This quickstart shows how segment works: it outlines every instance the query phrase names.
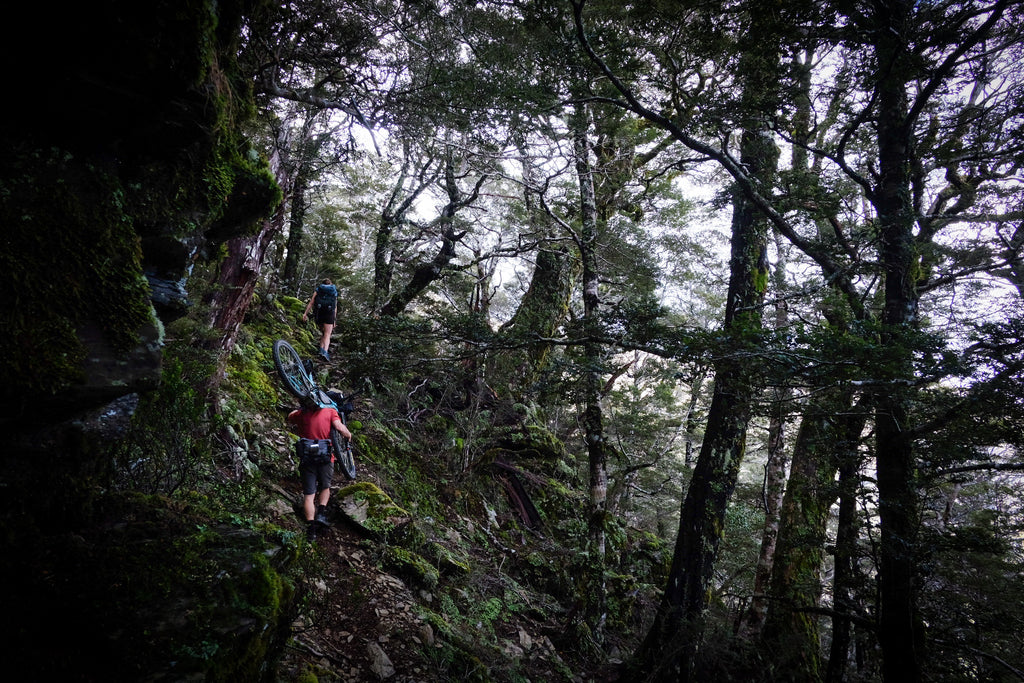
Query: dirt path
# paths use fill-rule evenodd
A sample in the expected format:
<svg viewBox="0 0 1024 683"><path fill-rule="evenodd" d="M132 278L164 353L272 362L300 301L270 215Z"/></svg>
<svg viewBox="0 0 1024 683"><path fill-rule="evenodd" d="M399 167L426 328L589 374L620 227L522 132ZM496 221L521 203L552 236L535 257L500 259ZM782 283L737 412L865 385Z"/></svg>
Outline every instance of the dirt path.
<svg viewBox="0 0 1024 683"><path fill-rule="evenodd" d="M305 594L299 616L293 625L293 641L286 650L280 669L286 677L297 677L304 668L312 667L322 683L327 680L354 681L386 680L399 682L432 680L421 653L422 644L432 645L432 633L414 613L415 600L409 588L399 579L378 569L371 546L340 520L318 536L316 547L305 548L310 564L320 567L320 571L310 571L302 588ZM329 672L334 672L339 678L333 679Z"/></svg>

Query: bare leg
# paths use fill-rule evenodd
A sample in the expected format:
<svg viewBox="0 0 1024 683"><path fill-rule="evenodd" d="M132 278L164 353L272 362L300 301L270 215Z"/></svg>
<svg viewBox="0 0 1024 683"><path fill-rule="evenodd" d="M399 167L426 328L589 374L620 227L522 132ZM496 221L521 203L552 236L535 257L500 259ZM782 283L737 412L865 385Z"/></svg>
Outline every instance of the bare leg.
<svg viewBox="0 0 1024 683"><path fill-rule="evenodd" d="M322 327L322 336L320 344L320 347L326 351L329 351L330 341L334 327L334 324L324 324Z"/></svg>
<svg viewBox="0 0 1024 683"><path fill-rule="evenodd" d="M314 494L304 495L303 503L304 513L307 521L313 521L315 512ZM327 492L329 496L329 488Z"/></svg>

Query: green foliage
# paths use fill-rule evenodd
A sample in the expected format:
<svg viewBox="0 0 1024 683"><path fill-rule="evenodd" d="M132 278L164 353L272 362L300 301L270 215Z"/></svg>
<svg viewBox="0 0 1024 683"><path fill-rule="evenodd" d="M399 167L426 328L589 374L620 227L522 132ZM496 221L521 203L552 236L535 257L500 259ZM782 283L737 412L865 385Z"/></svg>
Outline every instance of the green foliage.
<svg viewBox="0 0 1024 683"><path fill-rule="evenodd" d="M81 161L69 152L54 148L42 150L19 148L7 160L0 181L0 224L4 225L5 246L0 255L0 323L6 332L0 341L0 381L4 388L0 397L10 400L12 393L53 394L85 379L82 363L88 351L81 338L83 327L106 341L115 352L125 353L142 343L143 326L153 325L148 288L142 273L140 244L126 206L125 192L117 178L106 169Z"/></svg>
<svg viewBox="0 0 1024 683"><path fill-rule="evenodd" d="M396 575L428 590L436 589L440 577L437 569L417 554L404 548L390 546L385 549L384 556L385 565Z"/></svg>
<svg viewBox="0 0 1024 683"><path fill-rule="evenodd" d="M169 360L165 366L162 381L158 391L143 398L125 438L113 447L113 483L119 489L140 491L148 493L171 493L196 489L212 469L212 456L209 445L212 425L207 413L206 396L201 392L203 373L200 368L190 367L179 361Z"/></svg>

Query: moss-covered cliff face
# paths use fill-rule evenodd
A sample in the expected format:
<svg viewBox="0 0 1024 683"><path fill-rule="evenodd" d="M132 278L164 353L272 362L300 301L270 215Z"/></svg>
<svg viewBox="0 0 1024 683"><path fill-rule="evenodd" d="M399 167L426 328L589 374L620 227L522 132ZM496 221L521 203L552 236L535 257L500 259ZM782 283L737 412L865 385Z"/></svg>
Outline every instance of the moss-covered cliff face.
<svg viewBox="0 0 1024 683"><path fill-rule="evenodd" d="M99 404L125 393L150 387L158 380L161 321L180 315L187 297L182 285L191 266L215 242L246 231L271 211L281 195L263 159L252 149L240 131L254 110L250 90L233 66L243 17L259 3L198 1L84 3L59 12L48 10L21 23L9 22L4 47L24 84L32 86L32 99L5 109L0 130L0 240L0 405L6 418L24 419L43 398L56 409Z"/></svg>
<svg viewBox="0 0 1024 683"><path fill-rule="evenodd" d="M122 441L139 396L161 383L165 326L188 310L187 277L195 264L214 258L222 241L252 231L280 202L280 192L264 158L252 148L244 132L255 114L250 75L238 73L235 60L245 17L262 5L261 0L114 0L56 6L32 2L0 29L0 48L14 72L10 86L18 94L0 110L0 525L4 671L20 680L132 680L168 672L172 679L258 680L268 651L278 646L278 627L287 623L295 593L284 573L295 560L293 543L275 530L244 524L214 504L183 504L181 499L142 497L113 485L111 446ZM178 451L188 463L204 453L186 438Z"/></svg>

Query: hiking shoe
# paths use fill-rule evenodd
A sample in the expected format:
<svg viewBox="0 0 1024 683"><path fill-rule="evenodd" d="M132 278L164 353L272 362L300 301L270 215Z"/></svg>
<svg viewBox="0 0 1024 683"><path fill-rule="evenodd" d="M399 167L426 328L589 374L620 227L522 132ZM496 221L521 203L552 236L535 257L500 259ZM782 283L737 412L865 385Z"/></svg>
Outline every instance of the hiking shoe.
<svg viewBox="0 0 1024 683"><path fill-rule="evenodd" d="M317 525L315 521L310 521L307 530L307 540L310 542L314 542L317 537Z"/></svg>
<svg viewBox="0 0 1024 683"><path fill-rule="evenodd" d="M319 350L319 354L325 361L329 361L330 359L329 353L324 349L320 348Z"/></svg>
<svg viewBox="0 0 1024 683"><path fill-rule="evenodd" d="M326 513L326 506L318 507L316 513L313 521L323 526L329 526L329 522Z"/></svg>

